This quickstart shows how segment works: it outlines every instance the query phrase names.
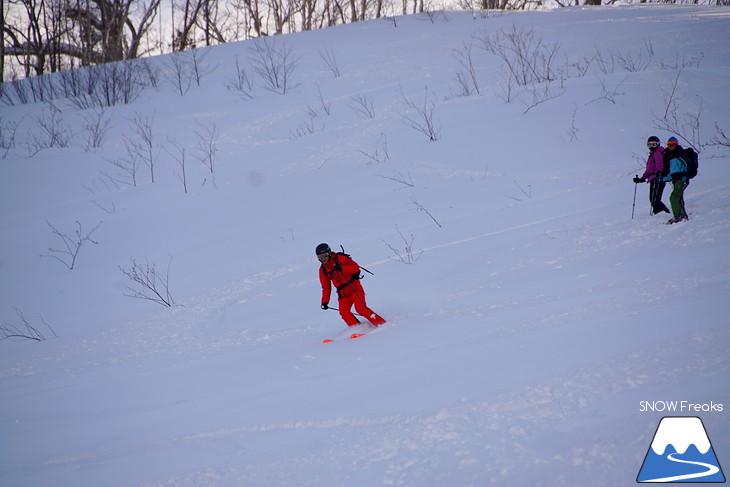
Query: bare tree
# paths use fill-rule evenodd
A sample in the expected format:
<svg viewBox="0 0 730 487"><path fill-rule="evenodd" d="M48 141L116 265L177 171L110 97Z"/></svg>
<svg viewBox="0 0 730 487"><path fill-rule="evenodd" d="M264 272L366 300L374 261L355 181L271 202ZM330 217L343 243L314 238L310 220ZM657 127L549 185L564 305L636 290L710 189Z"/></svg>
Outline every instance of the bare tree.
<svg viewBox="0 0 730 487"><path fill-rule="evenodd" d="M25 76L38 75L72 68L79 64L84 66L136 58L145 53L142 49L142 41L146 37L158 11L160 0L8 0L3 2L2 28L3 34L2 58L11 57L22 67Z"/></svg>
<svg viewBox="0 0 730 487"><path fill-rule="evenodd" d="M194 36L194 31L205 0L173 0L171 3L171 14L174 33L173 31L172 47L173 51L184 51L190 48L196 47Z"/></svg>
<svg viewBox="0 0 730 487"><path fill-rule="evenodd" d="M143 38L146 36L159 10L160 0L72 0L65 9L66 17L74 22L74 29L78 34L77 45L68 44L62 53L77 58L85 65L132 59L139 57Z"/></svg>

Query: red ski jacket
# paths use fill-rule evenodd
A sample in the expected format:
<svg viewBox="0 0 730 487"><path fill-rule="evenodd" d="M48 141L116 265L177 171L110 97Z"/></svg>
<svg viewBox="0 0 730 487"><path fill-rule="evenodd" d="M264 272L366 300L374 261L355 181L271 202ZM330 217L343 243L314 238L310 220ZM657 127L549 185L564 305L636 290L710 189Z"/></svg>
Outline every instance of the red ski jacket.
<svg viewBox="0 0 730 487"><path fill-rule="evenodd" d="M355 290L353 287L360 288L360 266L348 256L341 253L333 253L328 261L320 266L319 272L319 276L322 287L322 304L329 303L331 295L331 286L334 285L338 293L338 297L346 297L352 295Z"/></svg>

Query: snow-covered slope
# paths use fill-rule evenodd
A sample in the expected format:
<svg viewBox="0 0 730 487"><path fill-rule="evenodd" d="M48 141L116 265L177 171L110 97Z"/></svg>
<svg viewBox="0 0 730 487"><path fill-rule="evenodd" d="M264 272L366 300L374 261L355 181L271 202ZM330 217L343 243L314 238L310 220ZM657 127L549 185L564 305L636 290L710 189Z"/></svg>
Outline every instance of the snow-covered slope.
<svg viewBox="0 0 730 487"><path fill-rule="evenodd" d="M299 59L285 96L265 90L253 68L252 41L215 47L203 59L208 73L182 97L164 80L133 103L105 111L112 126L99 150L84 152L84 115L60 99L61 125L73 134L68 148L46 149L29 158L28 139L49 112L43 104L2 107L2 121L19 123L15 147L0 163L0 323L24 329L23 318L45 335L46 341L0 341L0 484L27 487L236 486L444 486L493 485L600 486L632 485L662 415L701 415L721 465L730 463L728 297L730 293L730 174L728 148L710 144L719 127L730 133L730 10L710 7L625 6L472 16L463 12L368 22L270 39ZM648 216L647 185L639 185L632 220L633 176L643 170L646 137L679 135L658 129L671 99L685 125L700 110L701 172L685 192L690 222L667 226L668 215ZM376 275L363 279L370 306L390 322L362 339L320 343L346 328L335 311L320 311L315 246L323 241L344 249ZM559 47L553 63L555 82L525 89L508 82L504 61L483 49L483 40L501 32ZM136 141L134 120L149 120L155 140L156 182L142 164L136 187L113 182L129 141ZM139 289L125 275L134 263L151 265L169 277L172 308L124 296ZM724 411L645 411L642 400L724 404ZM213 173L198 160L198 139L215 124L217 149ZM464 51L471 41L479 93L461 97ZM50 227L73 240L79 222L82 236L95 229L69 271L62 240ZM254 83L252 100L229 89L238 57ZM413 128L423 110L409 108L405 100L433 115L438 141ZM170 70L169 57L150 60L155 69ZM324 58L335 59L342 75L335 77ZM182 182L181 149L185 149L186 194Z"/></svg>

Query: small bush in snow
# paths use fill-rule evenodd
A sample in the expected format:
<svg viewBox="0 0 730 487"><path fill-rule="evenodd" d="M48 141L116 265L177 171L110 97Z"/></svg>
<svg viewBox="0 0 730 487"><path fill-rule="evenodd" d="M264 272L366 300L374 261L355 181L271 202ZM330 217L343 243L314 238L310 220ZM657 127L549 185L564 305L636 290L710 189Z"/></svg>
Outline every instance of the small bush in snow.
<svg viewBox="0 0 730 487"><path fill-rule="evenodd" d="M158 271L154 263L151 264L146 257L144 266L133 259L131 266L125 269L120 267L121 272L130 279L137 288L127 287L130 293L124 295L133 298L147 300L169 307L173 305L174 301L171 295L169 287L169 275L172 258L171 256L166 269L163 274L163 272Z"/></svg>

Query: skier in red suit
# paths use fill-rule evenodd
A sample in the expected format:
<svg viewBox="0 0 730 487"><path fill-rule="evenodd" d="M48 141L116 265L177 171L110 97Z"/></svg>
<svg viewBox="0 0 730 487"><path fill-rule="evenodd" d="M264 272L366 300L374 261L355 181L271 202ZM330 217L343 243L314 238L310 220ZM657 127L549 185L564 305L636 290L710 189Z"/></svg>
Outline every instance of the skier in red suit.
<svg viewBox="0 0 730 487"><path fill-rule="evenodd" d="M353 304L356 312L364 317L374 325L379 326L387 321L367 307L364 290L360 282L360 266L346 254L333 252L327 243L322 243L316 247L317 258L321 263L319 271L319 277L322 287L321 309L328 310L332 285L337 289L339 313L348 326L353 326L361 323L351 312Z"/></svg>

